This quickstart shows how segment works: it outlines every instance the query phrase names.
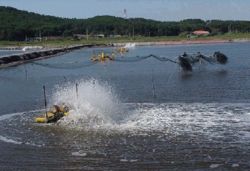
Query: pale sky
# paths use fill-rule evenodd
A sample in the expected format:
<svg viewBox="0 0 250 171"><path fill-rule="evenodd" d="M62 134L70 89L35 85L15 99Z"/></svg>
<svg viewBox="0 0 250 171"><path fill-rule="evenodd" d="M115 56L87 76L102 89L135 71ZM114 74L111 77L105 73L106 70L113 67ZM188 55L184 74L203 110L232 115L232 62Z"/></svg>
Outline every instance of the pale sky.
<svg viewBox="0 0 250 171"><path fill-rule="evenodd" d="M38 13L43 14L56 16L70 18L87 18L99 15L110 15L114 16L123 17L123 12L126 8L128 17L132 18L139 17L158 20L165 21L176 21L189 18L200 18L206 20L214 19L233 20L250 20L250 0L0 0L0 6L9 6L24 10Z"/></svg>

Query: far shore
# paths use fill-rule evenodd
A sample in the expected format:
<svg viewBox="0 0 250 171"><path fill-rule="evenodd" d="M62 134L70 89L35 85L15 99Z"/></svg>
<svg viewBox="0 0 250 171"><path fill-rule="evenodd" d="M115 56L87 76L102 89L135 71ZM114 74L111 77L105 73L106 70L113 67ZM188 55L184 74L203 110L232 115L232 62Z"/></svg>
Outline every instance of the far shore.
<svg viewBox="0 0 250 171"><path fill-rule="evenodd" d="M184 45L201 44L212 44L223 43L240 42L250 42L250 40L245 41L241 40L237 41L239 40L179 40L177 41L164 41L148 42L132 42L136 44L136 46L143 46L166 45L166 46L169 45ZM114 46L122 46L127 45L125 44L127 43L131 43L131 42L126 42L126 43L121 43L114 43Z"/></svg>
<svg viewBox="0 0 250 171"><path fill-rule="evenodd" d="M98 45L102 44L108 46L114 45L115 46L123 46L127 43L134 43L138 46L161 45L178 45L201 44L215 44L220 43L243 42L250 42L250 33L230 33L232 34L227 34L212 36L208 36L192 38L188 38L185 36L172 36L150 37L145 37L139 36L131 37L109 38L106 37L97 39L95 38L76 40L69 37L62 38L60 39L29 42L21 41L0 41L0 50L8 48L15 50L20 50L24 47L29 46L40 46L45 49L58 48L66 48L71 46L88 44L91 45Z"/></svg>
<svg viewBox="0 0 250 171"><path fill-rule="evenodd" d="M166 45L164 46L173 45L183 45L202 44L213 44L224 43L243 42L250 42L250 39L243 39L225 40L219 39L209 40L203 39L205 40L179 40L161 41L148 41L142 42L130 41L119 43L113 43L105 44L105 47L115 46L116 47L124 46L128 43L133 43L137 46L157 46ZM12 46L0 46L0 50L14 50L19 51L28 46L22 45L18 45L20 46L14 45L10 45ZM64 48L66 47L80 45L78 44L71 44L73 45L57 46L49 46L51 45L45 46L40 46L44 49ZM29 47L32 47L32 44L30 44ZM36 46L38 45L34 45L34 47Z"/></svg>

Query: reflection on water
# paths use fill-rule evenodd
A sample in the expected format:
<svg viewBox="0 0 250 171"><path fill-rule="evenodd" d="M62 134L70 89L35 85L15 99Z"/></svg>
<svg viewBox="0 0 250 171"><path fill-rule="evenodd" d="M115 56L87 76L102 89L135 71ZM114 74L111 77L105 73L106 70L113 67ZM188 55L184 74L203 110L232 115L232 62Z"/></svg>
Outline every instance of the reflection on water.
<svg viewBox="0 0 250 171"><path fill-rule="evenodd" d="M47 170L57 169L102 170L117 170L121 169L148 170L208 170L212 169L225 170L249 170L250 166L249 160L250 148L249 144L250 136L249 123L250 119L249 90L250 83L248 77L250 72L249 67L250 59L246 57L249 52L249 43L237 44L233 44L156 47L138 47L130 51L127 56L145 55L152 54L174 58L185 51L191 53L199 51L206 54L211 54L218 50L228 55L230 61L227 66L209 65L196 67L192 73L186 74L182 73L178 66L149 59L136 63L120 63L112 62L96 64L90 67L69 70L48 68L31 64L0 70L0 108L0 132L1 170L26 170L30 169ZM46 85L49 104L57 103L66 101L71 107L71 115L65 118L58 123L41 125L34 123L34 117L42 114L44 109L43 105L42 86ZM84 49L39 62L57 64L72 62L87 62L92 53L92 49ZM79 84L78 99L75 90L75 83Z"/></svg>

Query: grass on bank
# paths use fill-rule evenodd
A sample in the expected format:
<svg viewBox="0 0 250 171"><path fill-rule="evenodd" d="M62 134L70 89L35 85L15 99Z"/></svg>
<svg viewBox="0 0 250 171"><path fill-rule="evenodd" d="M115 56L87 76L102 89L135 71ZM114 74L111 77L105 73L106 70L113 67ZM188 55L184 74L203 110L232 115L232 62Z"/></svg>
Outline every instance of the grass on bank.
<svg viewBox="0 0 250 171"><path fill-rule="evenodd" d="M194 40L230 40L245 39L250 40L250 33L228 33L224 34L211 36L199 37L188 39L186 35L178 36L169 36L153 37L149 37L135 36L134 38L130 37L110 38L91 38L88 40L84 39L80 40L73 40L72 38L68 38L53 40L31 42L27 42L21 41L23 42L13 41L0 41L0 47L17 46L33 46L54 47L61 47L79 44L109 44L116 43L137 42L154 42L169 41L173 41Z"/></svg>

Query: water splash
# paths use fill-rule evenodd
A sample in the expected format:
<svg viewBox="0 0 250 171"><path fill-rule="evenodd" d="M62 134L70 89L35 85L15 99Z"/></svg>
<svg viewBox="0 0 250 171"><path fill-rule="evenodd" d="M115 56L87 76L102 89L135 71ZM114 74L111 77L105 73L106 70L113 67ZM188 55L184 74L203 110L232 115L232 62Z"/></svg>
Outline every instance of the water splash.
<svg viewBox="0 0 250 171"><path fill-rule="evenodd" d="M135 48L136 44L134 43L126 43L124 47L125 48L131 49Z"/></svg>
<svg viewBox="0 0 250 171"><path fill-rule="evenodd" d="M122 133L130 133L134 134L143 133L150 134L155 132L159 132L174 135L182 135L187 134L200 135L204 135L212 137L221 137L226 132L232 136L232 138L242 137L242 134L247 139L248 131L240 132L236 135L233 130L239 127L248 125L244 120L249 120L247 112L249 109L249 104L202 104L198 103L188 104L183 103L179 104L171 103L156 104L152 103L142 104L127 104L121 103L115 92L108 83L99 81L94 79L84 80L79 82L78 90L78 94L77 96L75 84L69 84L65 86L56 88L56 92L53 96L53 104L66 103L71 107L70 115L60 120L59 125L88 130L104 130L105 133L110 132L111 134L115 132Z"/></svg>
<svg viewBox="0 0 250 171"><path fill-rule="evenodd" d="M122 105L112 87L105 82L101 82L97 80L93 79L87 80L82 80L78 83L78 87L76 89L76 84L69 83L65 86L61 87L57 87L55 93L52 98L52 104L58 104L65 103L71 108L69 117L64 117L60 122L60 124L69 126L73 127L96 128L100 126L107 125L111 125L117 122L122 112L121 107Z"/></svg>
<svg viewBox="0 0 250 171"><path fill-rule="evenodd" d="M77 96L75 83L69 83L62 86L56 87L52 98L51 105L56 104L65 103L71 107L70 115L60 120L58 126L66 130L70 128L75 129L79 129L84 132L89 132L96 131L101 134L118 134L137 135L141 134L145 135L158 134L171 136L182 135L209 137L214 139L223 138L229 141L248 141L250 136L249 132L250 108L249 104L210 103L206 104L198 103L193 103L189 104L185 103L121 103L117 94L109 83L93 79L83 80L78 82L78 94ZM32 121L32 116L37 116L37 111L29 115L15 116L18 114L12 114L1 116L0 121L9 124L8 120L13 119L10 123L16 123L14 129L18 126L22 127L23 124ZM4 131L2 136L6 137ZM51 125L52 129L56 125ZM25 123L20 124L21 121Z"/></svg>

